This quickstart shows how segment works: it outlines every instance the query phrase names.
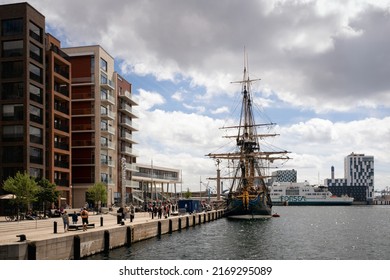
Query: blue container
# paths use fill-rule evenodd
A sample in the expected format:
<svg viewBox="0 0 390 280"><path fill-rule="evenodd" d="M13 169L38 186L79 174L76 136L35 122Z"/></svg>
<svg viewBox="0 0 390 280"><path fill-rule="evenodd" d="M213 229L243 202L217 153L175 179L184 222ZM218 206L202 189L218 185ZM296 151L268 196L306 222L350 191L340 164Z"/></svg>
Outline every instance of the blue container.
<svg viewBox="0 0 390 280"><path fill-rule="evenodd" d="M183 200L179 200L178 203L179 210L182 209L189 213L201 212L200 202L199 200L185 199Z"/></svg>

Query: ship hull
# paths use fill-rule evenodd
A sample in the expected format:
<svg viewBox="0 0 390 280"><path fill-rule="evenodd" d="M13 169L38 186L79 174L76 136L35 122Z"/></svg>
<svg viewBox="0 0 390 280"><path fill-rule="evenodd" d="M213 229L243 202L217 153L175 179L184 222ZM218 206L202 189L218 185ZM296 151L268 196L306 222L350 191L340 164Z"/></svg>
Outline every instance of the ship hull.
<svg viewBox="0 0 390 280"><path fill-rule="evenodd" d="M248 207L245 207L242 200L237 198L237 199L233 198L228 200L227 207L225 214L226 217L232 219L261 219L268 218L272 217L272 208L268 204L261 200L259 196L257 198L249 201Z"/></svg>

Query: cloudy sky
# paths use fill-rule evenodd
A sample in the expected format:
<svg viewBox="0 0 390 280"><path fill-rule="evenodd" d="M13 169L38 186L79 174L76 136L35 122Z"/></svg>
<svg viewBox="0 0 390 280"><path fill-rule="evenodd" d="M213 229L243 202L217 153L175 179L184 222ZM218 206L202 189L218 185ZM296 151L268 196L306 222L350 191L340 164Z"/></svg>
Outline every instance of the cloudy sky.
<svg viewBox="0 0 390 280"><path fill-rule="evenodd" d="M133 0L68 0L64 1L30 0L30 4L46 16L47 30L62 41L63 47L98 44L116 58L117 70L133 84L133 94L139 96L139 131L136 135L140 156L137 162L181 169L183 176L183 189L199 190L200 180L207 185L207 178L215 176L214 161L204 156L225 144L220 129L236 112L237 100L240 95L240 87L230 82L242 79L244 47L248 55L250 78L262 78L252 86L259 106L270 120L278 124L274 130L281 135L271 144L291 152L292 159L278 168L298 170L298 180L316 183L330 177L330 167L335 166L335 178L344 178L343 159L352 152L375 156L375 186L379 191L390 184L390 1L366 0L343 1L317 0L272 1L208 0L161 0L157 1ZM2 4L16 2L0 0Z"/></svg>

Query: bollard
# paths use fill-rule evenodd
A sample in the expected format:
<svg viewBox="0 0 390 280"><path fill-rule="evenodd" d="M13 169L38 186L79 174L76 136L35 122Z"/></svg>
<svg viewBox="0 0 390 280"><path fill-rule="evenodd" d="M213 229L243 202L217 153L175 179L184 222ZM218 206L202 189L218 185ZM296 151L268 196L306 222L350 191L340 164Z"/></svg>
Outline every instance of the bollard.
<svg viewBox="0 0 390 280"><path fill-rule="evenodd" d="M73 252L74 258L75 260L79 260L81 256L81 241L79 236L77 235L73 237L74 245Z"/></svg>
<svg viewBox="0 0 390 280"><path fill-rule="evenodd" d="M158 232L157 234L159 238L160 236L161 238L162 229L162 225L160 221L158 223L158 230L157 228Z"/></svg>
<svg viewBox="0 0 390 280"><path fill-rule="evenodd" d="M181 217L179 217L178 220L178 230L181 231Z"/></svg>
<svg viewBox="0 0 390 280"><path fill-rule="evenodd" d="M57 223L55 220L53 223L53 229L54 233L57 233Z"/></svg>
<svg viewBox="0 0 390 280"><path fill-rule="evenodd" d="M169 228L168 233L171 234L172 234L173 229L172 225L172 221L170 218L169 223Z"/></svg>
<svg viewBox="0 0 390 280"><path fill-rule="evenodd" d="M132 234L130 226L129 225L126 229L126 246L130 247L132 242L132 236L131 236Z"/></svg>
<svg viewBox="0 0 390 280"><path fill-rule="evenodd" d="M28 254L28 258L26 259L31 260L36 260L36 246L35 242L34 242L27 244Z"/></svg>
<svg viewBox="0 0 390 280"><path fill-rule="evenodd" d="M100 225L102 228L103 224L103 217L100 217Z"/></svg>
<svg viewBox="0 0 390 280"><path fill-rule="evenodd" d="M110 248L109 249L110 245L110 233L107 229L105 232L104 230L104 253L108 253Z"/></svg>

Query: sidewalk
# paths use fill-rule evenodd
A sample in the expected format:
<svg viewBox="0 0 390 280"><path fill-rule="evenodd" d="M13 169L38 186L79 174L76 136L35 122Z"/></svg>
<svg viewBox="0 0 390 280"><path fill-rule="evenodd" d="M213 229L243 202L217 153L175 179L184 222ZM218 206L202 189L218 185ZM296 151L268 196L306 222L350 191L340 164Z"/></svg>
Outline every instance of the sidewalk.
<svg viewBox="0 0 390 280"><path fill-rule="evenodd" d="M25 234L28 241L35 241L53 238L59 235L71 235L82 234L83 230L73 230L65 232L64 231L62 218L60 217L37 220L26 220L9 222L5 221L5 216L0 216L0 244L11 244L19 241L19 237L16 235ZM89 216L89 223L94 223L96 228L89 228L88 231L92 231L101 230L102 228L107 229L122 226L117 224L117 213L113 211L106 214L93 214ZM140 212L135 214L132 224L129 219L125 220L125 225L133 224L146 223L152 220L147 213ZM56 222L57 233L54 232ZM79 218L78 224L81 224L81 218ZM104 226L100 226L102 222Z"/></svg>

